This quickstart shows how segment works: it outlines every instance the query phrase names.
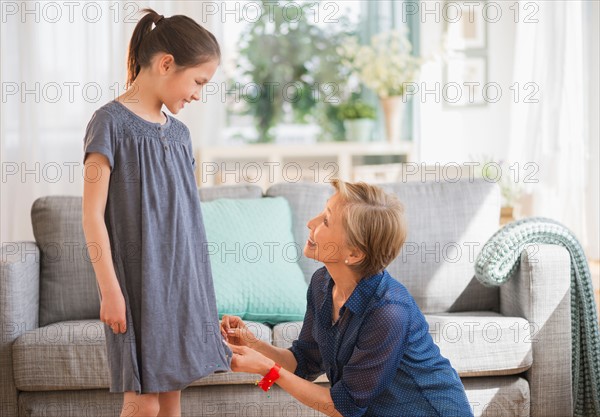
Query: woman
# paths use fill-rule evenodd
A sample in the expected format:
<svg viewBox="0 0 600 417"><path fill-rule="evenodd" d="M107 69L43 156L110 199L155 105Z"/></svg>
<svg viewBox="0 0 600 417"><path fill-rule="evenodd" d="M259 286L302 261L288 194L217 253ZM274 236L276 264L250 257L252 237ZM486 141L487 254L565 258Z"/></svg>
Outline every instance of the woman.
<svg viewBox="0 0 600 417"><path fill-rule="evenodd" d="M464 417L473 415L460 379L448 360L444 358L428 332L429 326L413 298L403 285L391 277L385 269L400 252L407 233L402 205L396 198L377 187L362 183L350 183L334 180L335 194L329 199L323 212L308 222L310 236L304 248L305 256L323 262L325 266L314 273L307 294L307 310L300 334L289 349L278 348L259 340L249 332L240 317L224 316L221 323L222 332L233 351L232 370L267 375L260 384L268 386L274 382L301 402L329 416L367 416L386 417L449 416ZM323 387L312 382L325 371L332 388Z"/></svg>

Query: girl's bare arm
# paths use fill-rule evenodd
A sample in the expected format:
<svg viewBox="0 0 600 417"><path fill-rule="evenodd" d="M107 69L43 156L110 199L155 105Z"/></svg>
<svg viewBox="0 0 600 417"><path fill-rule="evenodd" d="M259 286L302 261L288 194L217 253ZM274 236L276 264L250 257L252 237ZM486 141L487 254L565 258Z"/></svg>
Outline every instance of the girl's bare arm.
<svg viewBox="0 0 600 417"><path fill-rule="evenodd" d="M90 153L85 163L84 187L82 209L82 223L90 256L100 291L101 300L100 313L100 320L109 325L115 334L127 332L126 307L124 297L117 279L112 260L110 242L104 216L108 193L110 173L110 167L107 157L99 153Z"/></svg>

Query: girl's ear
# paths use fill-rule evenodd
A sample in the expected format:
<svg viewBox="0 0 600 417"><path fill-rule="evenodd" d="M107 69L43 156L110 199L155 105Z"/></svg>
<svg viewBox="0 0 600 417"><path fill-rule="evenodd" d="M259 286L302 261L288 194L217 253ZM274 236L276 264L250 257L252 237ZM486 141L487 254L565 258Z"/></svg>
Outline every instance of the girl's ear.
<svg viewBox="0 0 600 417"><path fill-rule="evenodd" d="M175 63L173 55L164 53L160 55L159 55L157 60L158 70L159 74L162 75L166 74L168 71L172 71L175 67Z"/></svg>

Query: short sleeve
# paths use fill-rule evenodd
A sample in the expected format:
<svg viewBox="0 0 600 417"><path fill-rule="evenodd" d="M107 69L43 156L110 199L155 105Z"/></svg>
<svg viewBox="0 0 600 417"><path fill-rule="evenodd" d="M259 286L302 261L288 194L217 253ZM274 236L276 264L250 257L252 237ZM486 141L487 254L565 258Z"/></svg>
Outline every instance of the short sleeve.
<svg viewBox="0 0 600 417"><path fill-rule="evenodd" d="M186 133L187 139L186 146L190 161L190 163L194 171L196 168L196 162L194 156L191 134L188 127L184 125L183 126L184 128Z"/></svg>
<svg viewBox="0 0 600 417"><path fill-rule="evenodd" d="M84 154L83 161L84 164L88 153L97 152L106 156L109 162L111 171L114 169L114 156L115 126L112 116L104 110L98 109L93 115L87 126L84 141Z"/></svg>
<svg viewBox="0 0 600 417"><path fill-rule="evenodd" d="M314 305L311 294L312 282L307 291L307 308L301 331L297 340L293 341L292 345L289 349L294 355L297 362L297 366L294 372L297 376L310 381L314 381L319 376L324 373L321 354L317 343L312 334L314 315Z"/></svg>
<svg viewBox="0 0 600 417"><path fill-rule="evenodd" d="M393 382L399 363L403 356L406 349L408 332L412 310L410 306L404 303L399 304L385 304L376 308L368 314L363 323L361 332L353 352L347 364L343 368L342 378L333 385L330 391L335 407L342 415L356 417L364 415L372 401L380 395Z"/></svg>

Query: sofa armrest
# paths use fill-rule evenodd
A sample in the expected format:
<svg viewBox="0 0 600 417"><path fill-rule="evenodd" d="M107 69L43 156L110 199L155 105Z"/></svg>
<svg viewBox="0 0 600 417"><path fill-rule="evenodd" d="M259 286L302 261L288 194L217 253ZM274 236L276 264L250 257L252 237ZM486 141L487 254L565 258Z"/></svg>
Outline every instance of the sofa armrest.
<svg viewBox="0 0 600 417"><path fill-rule="evenodd" d="M38 327L39 301L40 251L35 242L22 242L3 243L0 252L0 327L1 331L0 342L0 416L17 416L17 392L14 382L12 354L12 344L23 333Z"/></svg>
<svg viewBox="0 0 600 417"><path fill-rule="evenodd" d="M570 416L573 412L571 360L572 356L570 285L571 281L570 268L571 262L569 252L561 245L532 245L520 254L520 265L509 281L500 287L500 311L503 315L524 318L529 321L531 338L525 339L532 343L533 365L525 374L530 386L531 409L530 417Z"/></svg>

